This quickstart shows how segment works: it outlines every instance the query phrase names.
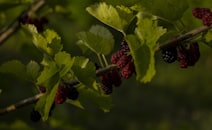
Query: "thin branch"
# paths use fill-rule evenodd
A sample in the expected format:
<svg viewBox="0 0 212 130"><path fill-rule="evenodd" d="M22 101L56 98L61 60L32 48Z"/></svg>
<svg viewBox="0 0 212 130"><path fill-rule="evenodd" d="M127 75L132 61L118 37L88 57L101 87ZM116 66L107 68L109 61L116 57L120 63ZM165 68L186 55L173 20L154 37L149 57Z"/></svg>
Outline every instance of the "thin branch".
<svg viewBox="0 0 212 130"><path fill-rule="evenodd" d="M212 26L203 26L199 27L188 32L180 36L173 40L168 41L158 46L159 47L155 50L158 51L161 49L166 48L172 46L178 46L176 45L183 43L181 42L197 35L198 34L199 34L212 28Z"/></svg>
<svg viewBox="0 0 212 130"><path fill-rule="evenodd" d="M25 15L23 14L28 14L26 15L31 16L36 12L42 8L45 4L45 0L40 0L36 2L29 6L27 10L21 13L9 26L2 29L0 33L0 45L4 43L4 41L5 41L12 35L20 28L19 17Z"/></svg>
<svg viewBox="0 0 212 130"><path fill-rule="evenodd" d="M36 102L45 94L41 93L39 94L38 94L34 96L23 100L15 104L10 105L3 109L0 109L0 115L2 115L8 113L17 109L18 108L20 108Z"/></svg>
<svg viewBox="0 0 212 130"><path fill-rule="evenodd" d="M28 105L35 103L45 94L42 93L40 93L32 97L27 98L19 102L8 106L4 108L0 109L0 115L4 115L5 114L13 111L19 108L21 108ZM104 73L114 69L116 68L116 65L112 64L113 65L110 65L104 68L100 68L100 69L96 71L96 76L99 76ZM66 84L72 85L76 85L80 83L79 81L74 81L76 80L70 82L66 82Z"/></svg>

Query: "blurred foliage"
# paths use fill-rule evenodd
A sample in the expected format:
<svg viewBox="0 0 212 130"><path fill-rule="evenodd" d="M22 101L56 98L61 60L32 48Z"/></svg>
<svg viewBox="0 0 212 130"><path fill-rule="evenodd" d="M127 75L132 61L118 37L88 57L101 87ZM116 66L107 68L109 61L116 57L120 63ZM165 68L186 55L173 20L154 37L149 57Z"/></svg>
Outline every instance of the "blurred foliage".
<svg viewBox="0 0 212 130"><path fill-rule="evenodd" d="M208 46L200 44L201 55L200 59L196 65L187 69L180 69L177 63L171 64L167 64L163 62L160 53L156 53L156 66L157 72L152 82L147 84L142 84L136 81L134 77L124 81L121 87L115 89L112 95L114 105L112 109L109 113L104 113L92 104L88 104L85 110L79 109L69 104L57 105L53 112L52 117L46 122L33 123L29 119L29 114L34 106L32 105L22 108L2 116L0 116L0 130L18 129L27 130L34 130L38 129L43 130L49 129L56 130L87 130L94 129L107 130L109 129L136 130L212 130L212 93L211 82L212 73L210 73L212 66L212 52ZM62 42L64 46L64 50L69 52L73 55L82 55L81 49L76 46L77 37L76 34L83 30L88 30L91 25L102 24L97 21L85 11L86 7L98 1L89 0L73 1L66 0L62 5L50 8L45 8L38 13L39 16L46 15L50 22L47 27L56 31L61 37ZM17 59L27 63L32 59L40 62L42 57L40 52L33 46L31 36L26 33L23 28L7 40L0 48L0 63L13 59ZM8 75L0 74L0 108L36 94L36 89L32 83L24 81ZM201 1L199 0L188 0L189 9L184 14L181 20L185 23L187 31L201 25L200 21L192 17L191 10L194 7L207 7L212 4L210 0ZM4 11L0 10L0 28L10 24L25 8L29 1L21 1L24 3ZM118 0L103 0L113 5L120 4L130 6L139 0L134 0L126 2ZM116 44L114 50L117 50L121 41L121 35L110 28L114 36ZM93 60L97 57L91 57ZM87 55L92 56L92 54Z"/></svg>

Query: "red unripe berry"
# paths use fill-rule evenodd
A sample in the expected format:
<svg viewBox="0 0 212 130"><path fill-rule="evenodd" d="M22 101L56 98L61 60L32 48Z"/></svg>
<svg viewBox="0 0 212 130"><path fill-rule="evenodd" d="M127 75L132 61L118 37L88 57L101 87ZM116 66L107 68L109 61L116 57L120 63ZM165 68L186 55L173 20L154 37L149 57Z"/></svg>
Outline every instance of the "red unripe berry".
<svg viewBox="0 0 212 130"><path fill-rule="evenodd" d="M128 62L128 64L126 66L125 65L121 72L122 77L126 79L130 78L131 77L134 72L135 74L135 68L134 63L135 62L132 61Z"/></svg>
<svg viewBox="0 0 212 130"><path fill-rule="evenodd" d="M119 50L112 54L110 59L111 63L116 64L120 58L124 55L125 55L126 51L124 49L120 49L122 50Z"/></svg>
<svg viewBox="0 0 212 130"><path fill-rule="evenodd" d="M61 104L65 102L67 97L67 88L65 86L61 85L59 85L58 89L55 96L55 100L54 100L56 104Z"/></svg>
<svg viewBox="0 0 212 130"><path fill-rule="evenodd" d="M193 16L194 16L199 19L202 19L203 17L206 13L210 13L210 9L206 8L193 8L192 11Z"/></svg>
<svg viewBox="0 0 212 130"><path fill-rule="evenodd" d="M202 18L203 25L207 26L211 26L212 24L212 12L211 12L204 14Z"/></svg>

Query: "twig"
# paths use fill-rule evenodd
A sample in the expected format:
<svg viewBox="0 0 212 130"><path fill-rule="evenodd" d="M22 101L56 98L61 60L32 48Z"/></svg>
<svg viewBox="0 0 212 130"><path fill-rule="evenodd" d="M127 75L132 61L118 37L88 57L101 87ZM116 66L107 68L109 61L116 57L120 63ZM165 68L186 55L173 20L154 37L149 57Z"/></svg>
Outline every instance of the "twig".
<svg viewBox="0 0 212 130"><path fill-rule="evenodd" d="M194 29L180 36L173 40L168 41L158 46L159 47L155 50L158 51L161 49L166 48L172 46L177 46L177 45L182 43L182 41L186 40L192 37L197 35L198 34L208 30L212 28L212 26L201 26L201 27Z"/></svg>
<svg viewBox="0 0 212 130"><path fill-rule="evenodd" d="M2 115L13 111L19 108L21 108L28 105L35 103L45 94L42 93L40 93L32 97L27 98L19 102L8 106L4 108L0 109L0 115ZM110 65L104 68L100 68L100 69L96 71L96 76L99 76L104 73L114 69L116 68L116 65L112 64L113 65ZM80 83L79 81L74 81L76 80L70 82L66 82L66 84L72 85L76 85Z"/></svg>
<svg viewBox="0 0 212 130"><path fill-rule="evenodd" d="M33 103L37 102L38 100L39 99L45 94L41 93L39 94L38 94L34 96L23 100L15 104L10 105L7 107L3 109L0 109L0 115L2 115L8 113L17 109L18 108L20 108Z"/></svg>
<svg viewBox="0 0 212 130"><path fill-rule="evenodd" d="M28 14L26 15L31 16L45 5L45 0L40 0L36 2L29 6L28 9L20 14L8 27L3 28L1 32L0 33L0 45L4 43L4 41L5 41L20 28L19 17L25 15L23 14Z"/></svg>

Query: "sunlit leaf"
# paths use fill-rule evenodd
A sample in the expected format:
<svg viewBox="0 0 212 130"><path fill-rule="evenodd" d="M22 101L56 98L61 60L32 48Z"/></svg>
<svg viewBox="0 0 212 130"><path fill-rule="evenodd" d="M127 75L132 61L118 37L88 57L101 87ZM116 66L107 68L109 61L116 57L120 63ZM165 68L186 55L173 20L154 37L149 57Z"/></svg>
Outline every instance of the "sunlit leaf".
<svg viewBox="0 0 212 130"><path fill-rule="evenodd" d="M48 54L48 55L52 56L58 52L62 50L63 47L61 43L60 44L61 40L61 39L55 31L51 30L48 29L43 32L43 35L39 33L38 32L35 26L33 25L24 25L23 27L27 29L31 33L33 37L33 41L34 45L44 53Z"/></svg>
<svg viewBox="0 0 212 130"><path fill-rule="evenodd" d="M133 14L131 10L126 7L122 6L118 6L117 8L112 6L113 5L107 5L107 4L103 2L101 3L95 4L88 7L86 9L90 14L102 22L106 24L123 33L124 35L125 28L126 30L128 24L129 24L133 17Z"/></svg>
<svg viewBox="0 0 212 130"><path fill-rule="evenodd" d="M71 68L74 62L74 59L71 58L70 54L67 53L63 51L64 52L60 52L55 55L55 61L60 71L60 77L63 77Z"/></svg>

